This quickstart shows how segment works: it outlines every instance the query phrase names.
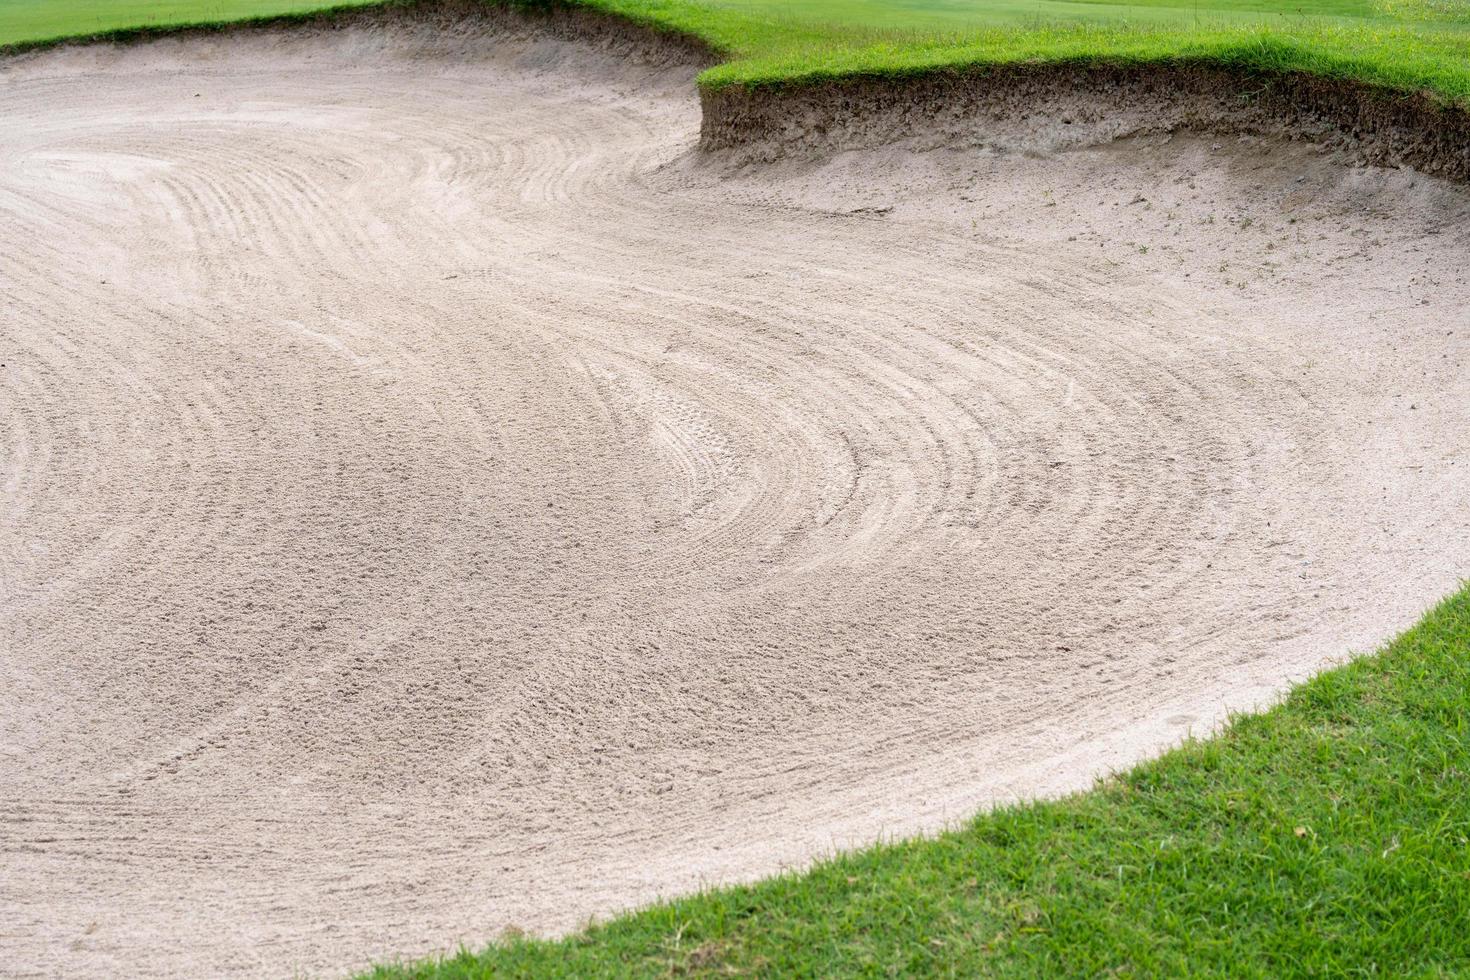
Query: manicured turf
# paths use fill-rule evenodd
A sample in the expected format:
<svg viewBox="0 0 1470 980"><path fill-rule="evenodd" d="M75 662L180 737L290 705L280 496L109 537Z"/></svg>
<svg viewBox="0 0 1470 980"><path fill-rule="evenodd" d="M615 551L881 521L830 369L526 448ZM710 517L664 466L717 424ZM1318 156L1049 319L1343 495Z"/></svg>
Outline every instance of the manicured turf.
<svg viewBox="0 0 1470 980"><path fill-rule="evenodd" d="M584 4L650 24L698 35L729 55L728 61L703 75L701 84L780 83L860 72L887 74L1030 60L1137 62L1207 61L1249 70L1298 70L1365 81L1404 91L1426 90L1470 105L1470 0L868 0L578 0ZM60 36L304 12L328 5L315 0L0 0L0 45L27 45Z"/></svg>
<svg viewBox="0 0 1470 980"><path fill-rule="evenodd" d="M127 29L168 27L182 24L220 22L253 17L301 13L329 6L333 0L0 0L0 45L19 44L72 35L92 35Z"/></svg>
<svg viewBox="0 0 1470 980"><path fill-rule="evenodd" d="M1424 976L1470 975L1470 594L1467 589L1448 600L1384 652L1317 677L1268 713L1240 718L1219 737L1192 743L1081 795L984 814L958 833L845 855L810 871L654 907L557 943L516 940L442 962L375 970L374 979L419 978L732 975L829 976Z"/></svg>
<svg viewBox="0 0 1470 980"><path fill-rule="evenodd" d="M722 8L691 0L580 0L585 5L706 38L732 58L702 75L700 84L786 84L853 74L893 75L988 64L1033 61L1136 63L1206 62L1249 71L1305 71L1330 77L1354 79L1402 91L1427 91L1470 106L1470 0L1379 0L1383 3L1415 4L1416 18L1393 15L1355 0L1307 0L1306 4L1279 3L1273 15L1260 12L1264 0L1207 0L1198 11L1183 5L1042 2L1031 17L1024 16L1025 0L935 8L950 12L942 22L915 18L911 28L899 28L894 10L899 0L814 0L814 8L771 0L707 0L733 4ZM1434 22L1418 18L1419 4L1458 4ZM824 21L847 9L853 19Z"/></svg>
<svg viewBox="0 0 1470 980"><path fill-rule="evenodd" d="M1192 9L1181 10L1155 0L1126 4L1048 0L995 0L989 3L924 0L919 3L884 0L804 0L799 5L768 0L713 0L707 6L758 17L783 16L812 22L907 30L918 28L950 31L1043 18L1093 20L1122 15L1132 19L1147 18L1151 11L1162 11L1167 18L1192 17ZM0 45L71 35L101 33L118 29L220 21L307 11L330 5L334 0L0 0ZM1268 0L1208 0L1207 9L1232 13L1275 7L1319 15L1372 13L1366 0L1306 0L1289 6Z"/></svg>

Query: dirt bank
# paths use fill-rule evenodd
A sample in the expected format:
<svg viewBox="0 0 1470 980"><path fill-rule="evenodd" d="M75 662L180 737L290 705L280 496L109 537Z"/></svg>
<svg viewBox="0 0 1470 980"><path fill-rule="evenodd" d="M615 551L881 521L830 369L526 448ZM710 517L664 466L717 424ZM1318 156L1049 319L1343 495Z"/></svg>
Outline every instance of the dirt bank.
<svg viewBox="0 0 1470 980"><path fill-rule="evenodd" d="M1066 153L924 146L922 139L756 167L697 149L696 60L626 39L583 44L496 20L427 25L400 20L286 34L261 31L39 53L0 68L0 738L0 951L19 975L320 974L484 940L509 926L547 932L703 883L763 875L836 846L934 828L991 800L1076 787L1403 627L1466 574L1470 545L1470 350L1467 191L1411 172L1347 167L1343 151L1245 136L1136 138Z"/></svg>
<svg viewBox="0 0 1470 980"><path fill-rule="evenodd" d="M645 62L676 62L704 67L717 63L720 55L701 38L670 29L657 29L574 4L556 2L511 4L494 0L378 0L367 5L327 7L320 10L230 20L215 24L151 26L110 30L94 34L0 45L0 58L13 66L24 57L64 49L127 46L149 41L196 42L259 34L290 33L299 37L334 32L421 31L429 27L441 36L482 36L491 29L503 36L528 36L566 40L597 48L617 48L625 57Z"/></svg>
<svg viewBox="0 0 1470 980"><path fill-rule="evenodd" d="M770 161L792 154L828 153L869 148L904 140L920 140L930 147L972 148L988 146L1049 152L1101 144L1125 137L1181 132L1262 136L1285 141L1307 140L1350 152L1355 160L1381 166L1406 167L1458 181L1470 180L1470 114L1427 95L1395 93L1361 84L1301 74L1242 74L1208 66L1017 65L931 73L907 78L858 77L817 84L726 86L703 91L701 145L710 150L737 150L749 161Z"/></svg>

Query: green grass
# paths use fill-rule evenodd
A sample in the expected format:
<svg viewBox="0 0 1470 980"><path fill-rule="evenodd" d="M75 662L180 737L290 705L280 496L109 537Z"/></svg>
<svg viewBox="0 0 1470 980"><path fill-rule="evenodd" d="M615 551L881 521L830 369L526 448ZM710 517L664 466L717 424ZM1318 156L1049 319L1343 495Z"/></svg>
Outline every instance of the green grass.
<svg viewBox="0 0 1470 980"><path fill-rule="evenodd" d="M1470 0L797 0L580 0L583 4L656 26L702 37L729 57L700 78L703 85L792 83L852 74L894 74L1026 61L1141 63L1208 62L1247 71L1307 71L1330 77L1356 79L1397 91L1425 91L1470 106ZM0 0L0 46L27 46L61 37L306 12L327 5L317 0Z"/></svg>
<svg viewBox="0 0 1470 980"><path fill-rule="evenodd" d="M1188 745L1078 796L982 814L961 831L841 856L805 872L649 908L559 942L512 940L441 962L377 969L373 978L726 974L835 975L971 975L1470 976L1470 593L1451 598L1385 651L1305 683L1274 711L1238 719L1223 735ZM1029 61L1220 64L1247 72L1301 70L1470 104L1470 0L1132 0L582 0L586 5L705 39L729 59L701 76L702 85L789 84L856 73L895 74ZM0 46L25 47L54 38L307 12L325 6L314 0L0 0Z"/></svg>
<svg viewBox="0 0 1470 980"><path fill-rule="evenodd" d="M1305 0L1306 7L1281 2L1270 15L1256 9L1274 0L1210 0L1198 11L1153 0L1143 5L1014 0L949 4L931 9L946 12L942 20L914 19L904 28L894 12L899 0L806 0L794 6L766 0L580 0L584 5L703 38L730 55L728 60L701 75L702 85L801 83L857 74L884 76L1022 62L1149 64L1209 63L1248 72L1301 71L1364 82L1397 91L1433 93L1444 101L1470 105L1470 0L1445 0L1466 5L1461 18L1429 21L1390 15L1359 0Z"/></svg>
<svg viewBox="0 0 1470 980"><path fill-rule="evenodd" d="M843 855L804 872L656 906L558 942L517 939L443 961L374 970L372 978L587 977L616 975L1015 976L1445 977L1470 975L1470 592L1469 588L1452 597L1381 653L1329 672L1297 688L1273 711L1238 718L1221 736L1188 744L1080 795L985 813L957 832Z"/></svg>
<svg viewBox="0 0 1470 980"><path fill-rule="evenodd" d="M299 14L323 9L334 4L320 0L0 0L0 46L27 45L64 37L101 35L117 32L225 22L251 18Z"/></svg>

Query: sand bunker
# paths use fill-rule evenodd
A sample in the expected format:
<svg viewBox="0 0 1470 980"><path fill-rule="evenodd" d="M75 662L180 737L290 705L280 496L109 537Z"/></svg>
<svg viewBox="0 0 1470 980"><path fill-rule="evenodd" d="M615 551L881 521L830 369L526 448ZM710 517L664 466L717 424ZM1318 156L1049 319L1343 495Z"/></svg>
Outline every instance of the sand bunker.
<svg viewBox="0 0 1470 980"><path fill-rule="evenodd" d="M593 47L481 23L448 34L408 26L164 41L129 49L68 49L0 65L0 302L0 950L18 974L323 973L489 939L507 926L549 932L702 883L766 874L834 847L938 827L991 800L1073 788L1406 626L1470 568L1470 345L1467 193L1411 173L1351 168L1313 147L1177 137L1048 155L897 147L753 167L693 151L700 122L691 66L619 43Z"/></svg>

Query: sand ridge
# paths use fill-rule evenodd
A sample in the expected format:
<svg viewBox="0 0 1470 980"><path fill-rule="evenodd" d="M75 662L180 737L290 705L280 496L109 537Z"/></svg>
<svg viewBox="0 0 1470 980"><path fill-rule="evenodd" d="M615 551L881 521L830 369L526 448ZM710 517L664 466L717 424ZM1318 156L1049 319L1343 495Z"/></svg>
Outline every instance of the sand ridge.
<svg viewBox="0 0 1470 980"><path fill-rule="evenodd" d="M1464 575L1470 542L1466 191L1409 173L1346 168L1329 153L1239 140L1159 139L1039 156L903 146L754 166L698 152L694 66L663 53L581 44L492 21L450 32L407 24L61 50L0 66L0 377L0 650L0 950L20 974L321 974L485 940L507 927L553 932L655 897L793 866L833 847L937 827L990 800L1074 788L1405 626Z"/></svg>

